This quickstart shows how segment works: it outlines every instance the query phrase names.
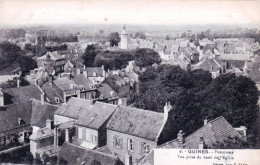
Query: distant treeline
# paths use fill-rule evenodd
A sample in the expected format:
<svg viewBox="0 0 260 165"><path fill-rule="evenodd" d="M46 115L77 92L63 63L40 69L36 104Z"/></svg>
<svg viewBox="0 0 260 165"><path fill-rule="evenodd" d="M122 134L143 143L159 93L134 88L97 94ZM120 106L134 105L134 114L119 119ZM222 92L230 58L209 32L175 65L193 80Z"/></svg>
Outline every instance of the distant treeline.
<svg viewBox="0 0 260 165"><path fill-rule="evenodd" d="M78 39L76 35L70 35L66 36L46 36L46 41L61 43L66 42L78 42Z"/></svg>

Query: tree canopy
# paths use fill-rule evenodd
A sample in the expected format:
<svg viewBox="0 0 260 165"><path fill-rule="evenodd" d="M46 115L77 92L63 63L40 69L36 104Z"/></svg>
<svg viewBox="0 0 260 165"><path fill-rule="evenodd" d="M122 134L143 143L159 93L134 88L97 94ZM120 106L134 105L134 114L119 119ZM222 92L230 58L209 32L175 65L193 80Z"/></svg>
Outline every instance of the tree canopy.
<svg viewBox="0 0 260 165"><path fill-rule="evenodd" d="M203 126L203 121L207 116L209 120L215 119L216 117L223 116L233 127L237 127L243 125L250 129L256 121L256 114L258 110L257 102L258 100L258 91L253 81L246 77L241 76L237 77L233 74L225 74L221 75L215 79L212 79L210 73L202 70L184 71L180 67L167 65L161 65L157 68L151 67L147 68L145 72L139 77L140 82L139 85L139 94L136 100L136 106L142 108L152 110L152 111L163 112L163 107L167 101L171 101L172 109L169 114L169 122L177 123L173 129L172 127L173 133L169 139L173 139L179 130L183 130L188 135Z"/></svg>
<svg viewBox="0 0 260 165"><path fill-rule="evenodd" d="M110 33L108 37L108 41L110 42L110 46L114 47L112 46L118 46L118 44L120 41L120 37L118 32L112 32L114 33Z"/></svg>
<svg viewBox="0 0 260 165"><path fill-rule="evenodd" d="M159 64L161 61L159 55L154 51L150 49L135 49L137 50L125 51L120 51L122 50L114 51L104 51L100 52L96 55L93 63L92 66L99 66L104 65L106 69L121 69L125 68L128 64L129 61L134 60L135 60L137 66L141 67L141 68L153 65L155 63Z"/></svg>

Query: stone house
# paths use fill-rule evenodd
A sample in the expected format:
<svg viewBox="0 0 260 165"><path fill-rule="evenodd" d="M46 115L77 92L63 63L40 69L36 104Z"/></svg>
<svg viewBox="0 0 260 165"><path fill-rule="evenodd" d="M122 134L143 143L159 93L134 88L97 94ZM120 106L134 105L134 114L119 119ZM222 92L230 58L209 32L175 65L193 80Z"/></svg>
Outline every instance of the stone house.
<svg viewBox="0 0 260 165"><path fill-rule="evenodd" d="M37 66L40 67L44 67L49 68L56 74L64 72L65 59L66 58L60 55L56 52L47 52L46 54L38 58L37 59Z"/></svg>
<svg viewBox="0 0 260 165"><path fill-rule="evenodd" d="M110 104L99 102L95 102L94 106L89 106L88 109L84 110L80 115L77 121L75 122L77 130L77 140L80 146L87 148L92 149L106 145L106 125L109 120L118 106Z"/></svg>
<svg viewBox="0 0 260 165"><path fill-rule="evenodd" d="M118 155L119 159L123 162L130 162L134 164L138 162L143 158L154 148L161 143L160 138L163 134L168 132L164 127L167 121L168 117L168 113L171 108L170 104L166 104L164 108L164 113L160 113L129 107L123 106L119 106L107 125L107 146L109 150L113 153Z"/></svg>

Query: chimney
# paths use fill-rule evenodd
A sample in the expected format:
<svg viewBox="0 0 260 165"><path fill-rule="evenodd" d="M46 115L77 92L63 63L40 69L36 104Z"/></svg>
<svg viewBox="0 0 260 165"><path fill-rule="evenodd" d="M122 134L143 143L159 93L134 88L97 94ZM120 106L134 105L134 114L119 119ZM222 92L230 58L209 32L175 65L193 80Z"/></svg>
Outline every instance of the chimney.
<svg viewBox="0 0 260 165"><path fill-rule="evenodd" d="M246 132L247 128L245 126L241 126L237 128L234 129L242 136L242 138L246 140L247 132L246 134L247 130Z"/></svg>
<svg viewBox="0 0 260 165"><path fill-rule="evenodd" d="M184 143L184 136L183 138L184 134L181 129L177 135L177 139L180 145L180 147L182 147Z"/></svg>
<svg viewBox="0 0 260 165"><path fill-rule="evenodd" d="M46 128L50 129L51 131L52 127L52 122L53 122L49 117L46 121Z"/></svg>
<svg viewBox="0 0 260 165"><path fill-rule="evenodd" d="M204 120L204 124L205 126L208 122L207 116Z"/></svg>
<svg viewBox="0 0 260 165"><path fill-rule="evenodd" d="M102 70L104 70L104 65L102 65Z"/></svg>
<svg viewBox="0 0 260 165"><path fill-rule="evenodd" d="M41 94L41 103L44 104L46 98L46 94L44 90L43 91Z"/></svg>
<svg viewBox="0 0 260 165"><path fill-rule="evenodd" d="M171 102L166 102L165 106L164 107L164 122L166 122L168 118L168 114L172 107L170 103Z"/></svg>
<svg viewBox="0 0 260 165"><path fill-rule="evenodd" d="M118 105L127 106L127 98L119 98L118 101Z"/></svg>
<svg viewBox="0 0 260 165"><path fill-rule="evenodd" d="M4 95L2 91L2 88L0 88L0 106L4 106Z"/></svg>
<svg viewBox="0 0 260 165"><path fill-rule="evenodd" d="M205 146L204 139L203 137L200 137L199 145L199 149L204 149Z"/></svg>
<svg viewBox="0 0 260 165"><path fill-rule="evenodd" d="M17 82L17 87L20 87L20 79L18 77Z"/></svg>
<svg viewBox="0 0 260 165"><path fill-rule="evenodd" d="M88 74L86 70L85 71L84 69L83 74L86 79L88 76Z"/></svg>
<svg viewBox="0 0 260 165"><path fill-rule="evenodd" d="M125 157L125 165L132 165L132 155L126 154Z"/></svg>
<svg viewBox="0 0 260 165"><path fill-rule="evenodd" d="M20 117L18 117L18 125L20 126L22 123L21 124L22 118Z"/></svg>
<svg viewBox="0 0 260 165"><path fill-rule="evenodd" d="M77 67L76 74L80 74L80 68L78 68Z"/></svg>

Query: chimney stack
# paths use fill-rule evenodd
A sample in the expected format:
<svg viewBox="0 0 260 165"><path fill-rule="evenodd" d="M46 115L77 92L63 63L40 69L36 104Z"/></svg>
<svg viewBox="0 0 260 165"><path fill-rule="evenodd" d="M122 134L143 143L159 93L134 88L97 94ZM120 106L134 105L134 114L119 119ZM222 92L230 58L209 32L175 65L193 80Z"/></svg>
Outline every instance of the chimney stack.
<svg viewBox="0 0 260 165"><path fill-rule="evenodd" d="M204 124L205 126L208 122L207 116L204 120Z"/></svg>
<svg viewBox="0 0 260 165"><path fill-rule="evenodd" d="M166 102L165 106L164 107L164 122L166 122L168 118L168 114L169 112L172 108L171 104L169 103L171 102Z"/></svg>
<svg viewBox="0 0 260 165"><path fill-rule="evenodd" d="M200 137L199 145L199 149L204 149L204 144L205 146L204 139L203 137L202 137Z"/></svg>
<svg viewBox="0 0 260 165"><path fill-rule="evenodd" d="M44 90L43 91L41 94L41 103L44 104L46 98L46 94Z"/></svg>
<svg viewBox="0 0 260 165"><path fill-rule="evenodd" d="M50 129L51 131L52 127L52 121L49 117L46 121L46 128Z"/></svg>
<svg viewBox="0 0 260 165"><path fill-rule="evenodd" d="M84 69L83 74L86 79L88 76L88 74L86 70L85 71Z"/></svg>
<svg viewBox="0 0 260 165"><path fill-rule="evenodd" d="M132 165L132 155L126 154L125 157L125 165Z"/></svg>
<svg viewBox="0 0 260 165"><path fill-rule="evenodd" d="M180 145L180 147L182 147L184 143L184 132L183 134L182 130L180 130L177 136L177 139Z"/></svg>
<svg viewBox="0 0 260 165"><path fill-rule="evenodd" d="M0 106L4 106L4 95L2 91L2 88L0 88Z"/></svg>
<svg viewBox="0 0 260 165"><path fill-rule="evenodd" d="M76 74L80 74L80 68L78 68L77 67Z"/></svg>
<svg viewBox="0 0 260 165"><path fill-rule="evenodd" d="M20 126L22 123L21 124L22 118L20 117L18 117L18 125Z"/></svg>
<svg viewBox="0 0 260 165"><path fill-rule="evenodd" d="M17 82L17 87L20 87L20 79L18 77Z"/></svg>
<svg viewBox="0 0 260 165"><path fill-rule="evenodd" d="M118 105L127 106L127 98L119 98L118 101Z"/></svg>

